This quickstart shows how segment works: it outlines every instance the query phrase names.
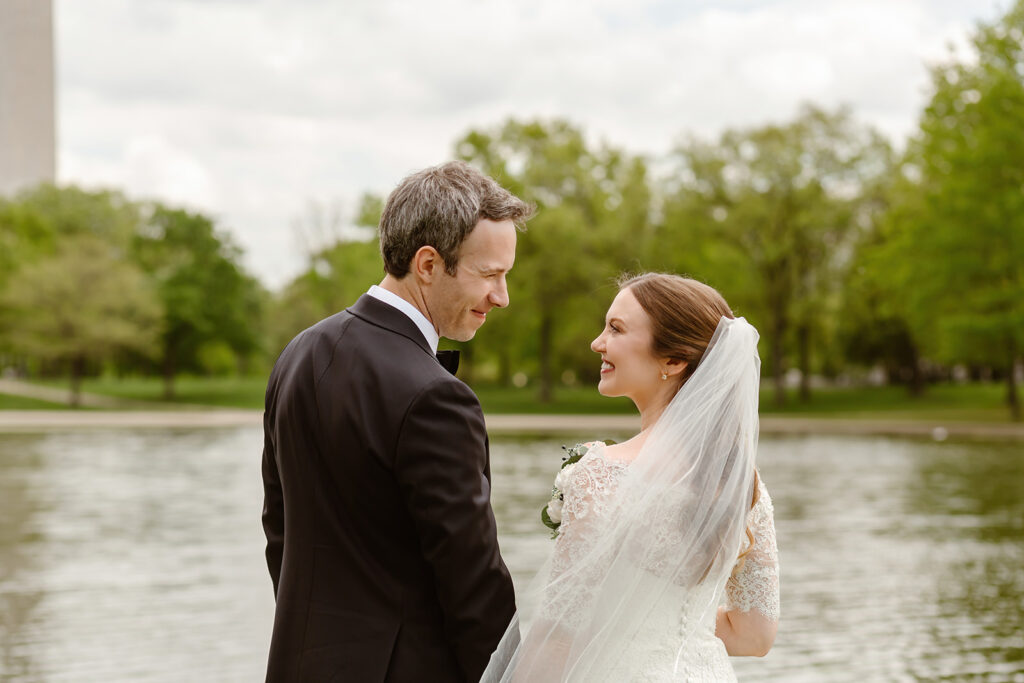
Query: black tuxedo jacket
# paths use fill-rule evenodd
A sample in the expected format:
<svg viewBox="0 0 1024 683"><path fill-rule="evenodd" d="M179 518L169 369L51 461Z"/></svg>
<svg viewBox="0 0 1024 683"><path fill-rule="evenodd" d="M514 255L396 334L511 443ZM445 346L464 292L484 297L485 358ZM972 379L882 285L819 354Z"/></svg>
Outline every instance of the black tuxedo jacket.
<svg viewBox="0 0 1024 683"><path fill-rule="evenodd" d="M419 329L404 313L366 294L351 307L300 333L281 354L270 377L266 397L263 473L265 496L263 523L267 539L266 556L277 599L267 681L477 681L515 611L512 581L499 553L490 496L489 451L482 412L473 391L441 367Z"/></svg>

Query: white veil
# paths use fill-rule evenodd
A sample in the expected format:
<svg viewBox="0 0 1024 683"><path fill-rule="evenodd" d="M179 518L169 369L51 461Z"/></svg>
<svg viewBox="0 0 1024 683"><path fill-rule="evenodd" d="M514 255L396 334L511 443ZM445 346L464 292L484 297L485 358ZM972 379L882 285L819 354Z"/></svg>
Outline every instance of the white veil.
<svg viewBox="0 0 1024 683"><path fill-rule="evenodd" d="M744 547L746 519L752 501L758 429L758 397L760 362L757 352L758 333L744 318L722 318L700 364L662 413L602 514L570 522L590 525L585 534L560 535L547 563L517 600L521 606L482 677L481 681L601 681L613 667L619 680L631 679L622 662L643 661L627 654L649 648L651 633L643 628L653 613L667 609L678 615L678 632L663 634L662 639L683 649L697 626L716 611L724 585Z"/></svg>

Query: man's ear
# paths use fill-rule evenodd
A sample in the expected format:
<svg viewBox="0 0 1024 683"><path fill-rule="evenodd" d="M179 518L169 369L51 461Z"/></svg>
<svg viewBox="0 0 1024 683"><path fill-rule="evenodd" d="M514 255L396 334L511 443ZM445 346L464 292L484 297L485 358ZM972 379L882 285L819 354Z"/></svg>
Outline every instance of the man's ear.
<svg viewBox="0 0 1024 683"><path fill-rule="evenodd" d="M430 245L426 245L417 250L410 264L410 272L414 274L419 282L426 284L433 282L440 274L444 269L444 260L436 249Z"/></svg>

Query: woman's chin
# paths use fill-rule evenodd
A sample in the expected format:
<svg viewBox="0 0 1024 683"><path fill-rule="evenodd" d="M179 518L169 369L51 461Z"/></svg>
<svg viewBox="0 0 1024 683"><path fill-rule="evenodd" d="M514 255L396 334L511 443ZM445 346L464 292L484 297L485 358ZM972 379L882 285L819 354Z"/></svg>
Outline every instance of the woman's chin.
<svg viewBox="0 0 1024 683"><path fill-rule="evenodd" d="M615 397L619 397L621 394L615 391L613 386L609 385L612 384L602 379L599 383L597 388L599 393L603 396L611 398Z"/></svg>

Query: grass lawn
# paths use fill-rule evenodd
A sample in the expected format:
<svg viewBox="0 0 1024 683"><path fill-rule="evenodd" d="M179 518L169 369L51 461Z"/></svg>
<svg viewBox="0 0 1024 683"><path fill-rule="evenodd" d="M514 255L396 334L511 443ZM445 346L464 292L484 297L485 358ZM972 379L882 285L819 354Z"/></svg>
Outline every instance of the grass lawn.
<svg viewBox="0 0 1024 683"><path fill-rule="evenodd" d="M198 377L180 376L175 381L175 395L173 399L165 399L163 395L164 387L162 378L147 377L115 378L91 378L83 380L81 388L82 392L106 395L129 400L149 402L171 408L180 404L263 409L266 377ZM38 383L54 387L67 388L67 381L47 380Z"/></svg>
<svg viewBox="0 0 1024 683"><path fill-rule="evenodd" d="M36 399L10 395L0 394L0 410L52 410L73 409L65 403L53 403Z"/></svg>
<svg viewBox="0 0 1024 683"><path fill-rule="evenodd" d="M864 419L940 420L974 422L1009 422L1009 409L1004 404L1005 384L932 385L923 396L914 399L901 387L831 388L814 390L809 403L800 403L795 390L788 393L783 407L775 406L773 389L763 388L760 399L760 411L762 415ZM628 399L611 399L600 396L595 388L560 389L555 392L555 403L546 405L536 402L535 390L488 387L480 387L476 390L486 413L580 413L603 414L635 412L633 405Z"/></svg>
<svg viewBox="0 0 1024 683"><path fill-rule="evenodd" d="M1004 403L1005 385L988 383L963 385L944 384L930 386L923 397L913 398L901 387L828 388L815 390L809 403L801 403L791 391L784 406L778 408L774 402L774 393L769 387L761 391L761 414L863 419L894 419L984 422L1009 422L1009 412ZM161 378L101 378L84 380L82 391L153 403L170 408L182 404L258 409L263 407L266 380L264 376L226 378L183 377L175 380L176 397L170 401L163 398L163 384ZM552 404L541 404L536 397L536 389L481 385L474 387L486 413L627 414L635 411L632 403L625 398L610 399L601 396L594 387L557 388ZM0 395L0 408L56 408L60 405ZM50 386L67 387L66 382L48 381L42 383Z"/></svg>
<svg viewBox="0 0 1024 683"><path fill-rule="evenodd" d="M536 388L518 388L482 385L474 388L479 398L485 413L504 414L534 414L538 413L557 414L627 414L634 413L636 409L630 399L620 398L607 398L600 395L595 388L560 388L555 390L553 402L548 404L541 403L537 398Z"/></svg>
<svg viewBox="0 0 1024 683"><path fill-rule="evenodd" d="M1006 384L987 383L983 384L938 384L929 386L924 395L912 398L902 386L817 389L813 391L810 403L800 403L795 391L788 393L785 406L777 407L774 402L774 391L766 389L761 391L760 412L764 415L788 415L808 417L836 417L862 419L940 420L974 422L1010 422L1010 414L1005 402Z"/></svg>

